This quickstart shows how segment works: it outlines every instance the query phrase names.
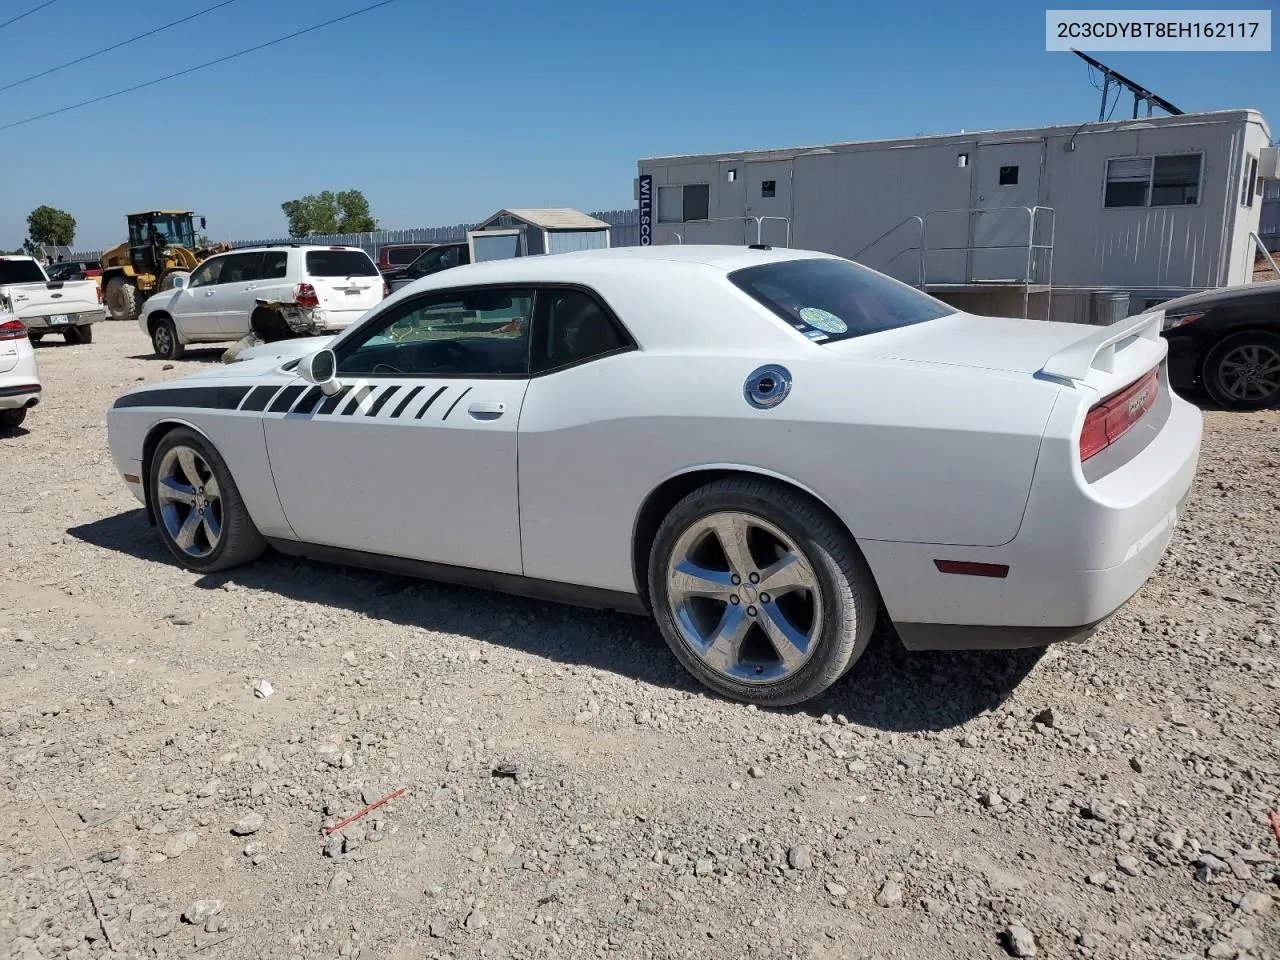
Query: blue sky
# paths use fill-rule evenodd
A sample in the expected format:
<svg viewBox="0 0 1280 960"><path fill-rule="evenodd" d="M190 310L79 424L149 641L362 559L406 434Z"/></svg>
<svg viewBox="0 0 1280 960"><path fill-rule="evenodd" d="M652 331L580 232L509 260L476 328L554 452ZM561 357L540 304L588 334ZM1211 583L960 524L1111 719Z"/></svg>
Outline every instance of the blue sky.
<svg viewBox="0 0 1280 960"><path fill-rule="evenodd" d="M213 239L254 239L285 234L281 202L324 189L362 188L382 226L393 228L446 224L479 219L504 206L572 206L591 211L631 206L635 161L646 156L1083 121L1096 117L1099 95L1073 54L1044 52L1044 6L1023 2L915 3L611 2L400 0L361 17L159 86L0 132L0 247L13 248L26 235L26 213L43 202L70 211L78 220L77 248L98 248L122 240L125 212L156 207L192 207L207 216ZM141 82L365 6L372 0L237 0L229 6L137 43L0 94L0 125ZM216 0L104 6L100 0L59 0L0 31L0 86L209 6ZM1103 53L1096 56L1187 111L1257 107L1280 129L1277 53ZM37 5L40 0L0 0L0 22Z"/></svg>

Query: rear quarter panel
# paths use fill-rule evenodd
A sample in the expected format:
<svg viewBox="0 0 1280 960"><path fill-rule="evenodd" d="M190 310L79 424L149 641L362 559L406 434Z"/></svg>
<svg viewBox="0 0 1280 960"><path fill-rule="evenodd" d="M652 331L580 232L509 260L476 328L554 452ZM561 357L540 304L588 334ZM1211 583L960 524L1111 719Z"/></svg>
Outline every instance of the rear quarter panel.
<svg viewBox="0 0 1280 960"><path fill-rule="evenodd" d="M144 477L147 467L143 460L146 438L161 426L185 426L202 435L214 446L225 461L253 521L264 536L290 538L294 536L283 514L268 460L261 416L258 412L220 409L159 402L154 406L113 406L108 413L108 443L118 471ZM189 387L225 386L232 388L281 385L293 379L278 375L241 380L222 378L185 384L172 382L159 385L157 389L167 391ZM140 397L149 391L135 391L125 396Z"/></svg>
<svg viewBox="0 0 1280 960"><path fill-rule="evenodd" d="M997 546L1014 538L1022 520L1041 440L1058 388L1030 377L929 364L835 360L807 343L799 345L796 356L631 352L534 379L527 394L520 421L519 458L522 537L526 575L618 590L632 590L631 539L637 514L651 492L670 477L705 468L730 468L784 479L827 503L858 539ZM773 410L758 410L745 403L742 385L751 371L766 362L783 362L794 376L791 395Z"/></svg>

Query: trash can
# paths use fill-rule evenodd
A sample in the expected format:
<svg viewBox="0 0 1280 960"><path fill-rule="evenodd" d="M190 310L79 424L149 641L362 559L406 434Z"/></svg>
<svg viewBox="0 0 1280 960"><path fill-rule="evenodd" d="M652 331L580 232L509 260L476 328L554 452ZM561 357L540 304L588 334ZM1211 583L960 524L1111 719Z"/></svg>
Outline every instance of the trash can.
<svg viewBox="0 0 1280 960"><path fill-rule="evenodd" d="M1095 291L1092 295L1092 313L1091 324L1107 326L1122 320L1129 315L1130 296L1129 292L1109 291Z"/></svg>

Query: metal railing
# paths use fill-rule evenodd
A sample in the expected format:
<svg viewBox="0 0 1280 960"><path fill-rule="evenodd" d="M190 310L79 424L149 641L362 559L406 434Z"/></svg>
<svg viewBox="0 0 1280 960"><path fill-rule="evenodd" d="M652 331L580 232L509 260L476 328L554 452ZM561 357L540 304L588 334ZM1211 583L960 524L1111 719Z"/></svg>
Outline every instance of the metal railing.
<svg viewBox="0 0 1280 960"><path fill-rule="evenodd" d="M861 257L868 251L906 225L914 223L917 227L916 243L901 249L877 268L882 272L887 272L886 268L901 256L907 253L920 250L923 242L924 220L921 216L910 216L891 227L863 247L848 259L862 263ZM917 258L917 275L916 286L923 288L924 283L923 270L923 258Z"/></svg>
<svg viewBox="0 0 1280 960"><path fill-rule="evenodd" d="M1280 266L1266 246L1257 232L1250 232L1249 237L1254 243L1257 250L1262 254L1278 277L1280 279ZM1256 261L1256 254L1250 263L1249 274L1250 278L1252 278Z"/></svg>
<svg viewBox="0 0 1280 960"><path fill-rule="evenodd" d="M781 222L785 225L785 247L789 248L791 241L791 218L776 216L763 216L759 217L747 215L739 217L723 217L684 222L686 229L690 226L717 223L741 223L743 227L743 244L750 243L748 231L749 225L754 223L756 230L755 244L762 244L763 228L763 223L772 221ZM667 243L679 245L685 242L680 232L673 232Z"/></svg>

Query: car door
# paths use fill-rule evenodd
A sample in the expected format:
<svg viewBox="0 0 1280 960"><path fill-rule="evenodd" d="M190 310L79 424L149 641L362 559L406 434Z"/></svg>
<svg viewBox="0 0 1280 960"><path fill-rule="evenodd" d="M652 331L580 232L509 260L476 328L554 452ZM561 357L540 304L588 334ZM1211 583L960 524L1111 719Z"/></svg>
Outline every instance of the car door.
<svg viewBox="0 0 1280 960"><path fill-rule="evenodd" d="M490 288L431 292L396 303L366 321L334 345L340 391L330 398L300 380L288 402L273 400L263 416L271 465L286 518L301 541L384 555L512 574L522 571L517 488L517 426L528 381L533 293L526 289Z"/></svg>
<svg viewBox="0 0 1280 960"><path fill-rule="evenodd" d="M219 331L229 338L241 338L250 332L249 318L255 304L256 292L262 281L264 251L229 253L222 271L217 318Z"/></svg>
<svg viewBox="0 0 1280 960"><path fill-rule="evenodd" d="M218 314L221 290L220 279L227 256L211 257L196 268L183 288L176 290L171 294L163 293L156 296L170 296L170 303L166 306L184 339L211 339L219 335Z"/></svg>
<svg viewBox="0 0 1280 960"><path fill-rule="evenodd" d="M251 311L257 300L290 301L294 300L293 284L289 278L288 261L291 251L285 250L269 250L264 253L261 268L261 275L251 300ZM292 251L296 257L299 251Z"/></svg>

